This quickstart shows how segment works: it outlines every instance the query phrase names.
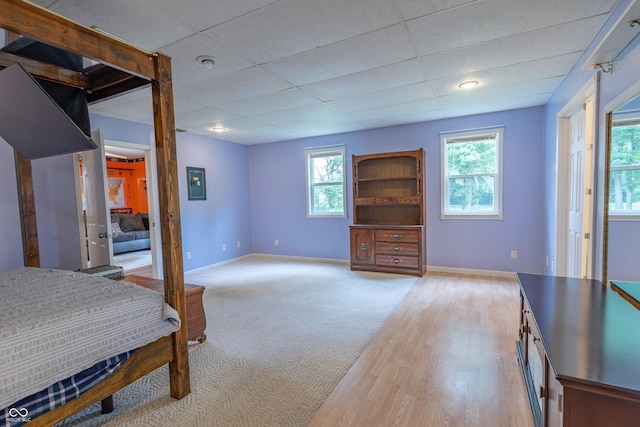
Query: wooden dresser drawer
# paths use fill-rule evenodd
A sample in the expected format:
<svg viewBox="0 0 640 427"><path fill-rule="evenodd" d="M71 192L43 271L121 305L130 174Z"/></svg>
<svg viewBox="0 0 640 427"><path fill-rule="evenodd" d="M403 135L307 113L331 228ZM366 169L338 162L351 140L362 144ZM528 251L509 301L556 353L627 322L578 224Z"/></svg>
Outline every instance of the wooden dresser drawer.
<svg viewBox="0 0 640 427"><path fill-rule="evenodd" d="M360 198L355 198L355 205L359 206L366 205L373 205L376 203L376 199L373 197L358 197Z"/></svg>
<svg viewBox="0 0 640 427"><path fill-rule="evenodd" d="M401 242L412 242L417 243L421 241L420 237L420 231L418 230L387 229L376 229L376 241Z"/></svg>
<svg viewBox="0 0 640 427"><path fill-rule="evenodd" d="M411 255L415 256L419 255L419 248L417 243L395 242L391 242L381 241L376 243L376 254L388 254L407 255Z"/></svg>
<svg viewBox="0 0 640 427"><path fill-rule="evenodd" d="M383 266L390 266L402 268L407 268L414 269L418 268L420 264L417 256L388 255L387 255L376 255L376 264Z"/></svg>
<svg viewBox="0 0 640 427"><path fill-rule="evenodd" d="M376 204L396 204L397 202L397 198L395 197L376 197L375 200Z"/></svg>
<svg viewBox="0 0 640 427"><path fill-rule="evenodd" d="M206 317L204 312L202 298L204 287L200 286L190 292L186 292L185 297L187 309L187 324L188 338L193 341L205 342L206 338L204 332L206 328Z"/></svg>
<svg viewBox="0 0 640 427"><path fill-rule="evenodd" d="M398 197L397 199L397 203L400 204L416 204L416 205L420 204L421 200L421 196L410 196L406 197Z"/></svg>

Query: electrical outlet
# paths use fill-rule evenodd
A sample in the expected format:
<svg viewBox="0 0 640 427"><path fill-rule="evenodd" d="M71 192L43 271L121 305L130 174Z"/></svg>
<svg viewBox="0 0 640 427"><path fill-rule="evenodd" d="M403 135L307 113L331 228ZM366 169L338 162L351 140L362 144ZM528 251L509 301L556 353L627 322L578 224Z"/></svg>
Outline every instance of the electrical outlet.
<svg viewBox="0 0 640 427"><path fill-rule="evenodd" d="M191 253L189 250L186 254L187 261L188 260L192 259L191 258Z"/></svg>
<svg viewBox="0 0 640 427"><path fill-rule="evenodd" d="M222 247L222 251L226 251L227 249L227 248L226 244L223 244Z"/></svg>
<svg viewBox="0 0 640 427"><path fill-rule="evenodd" d="M275 246L279 246L279 240L276 239L275 242Z"/></svg>
<svg viewBox="0 0 640 427"><path fill-rule="evenodd" d="M241 246L241 242L239 241L237 241L237 248L240 248Z"/></svg>
<svg viewBox="0 0 640 427"><path fill-rule="evenodd" d="M518 256L517 251L518 250L511 250L511 259L517 259Z"/></svg>

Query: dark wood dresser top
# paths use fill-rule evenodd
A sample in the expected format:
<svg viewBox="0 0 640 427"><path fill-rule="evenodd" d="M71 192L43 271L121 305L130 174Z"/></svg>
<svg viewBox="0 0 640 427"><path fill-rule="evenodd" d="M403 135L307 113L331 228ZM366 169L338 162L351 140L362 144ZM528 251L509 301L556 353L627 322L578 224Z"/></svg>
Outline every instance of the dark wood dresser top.
<svg viewBox="0 0 640 427"><path fill-rule="evenodd" d="M530 308L544 346L554 370L559 380L563 379L585 383L604 385L611 388L635 391L640 393L640 312L616 293L596 280L579 279L518 273L517 275L524 298Z"/></svg>

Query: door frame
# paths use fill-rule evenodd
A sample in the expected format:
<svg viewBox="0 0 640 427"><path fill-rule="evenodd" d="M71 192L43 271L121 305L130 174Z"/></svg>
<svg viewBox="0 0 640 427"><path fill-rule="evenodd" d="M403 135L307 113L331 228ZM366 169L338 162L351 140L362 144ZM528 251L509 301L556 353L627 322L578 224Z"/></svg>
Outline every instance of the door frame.
<svg viewBox="0 0 640 427"><path fill-rule="evenodd" d="M92 138L98 145L97 149L84 157L95 157L96 154L102 161L99 173L92 171L94 179L92 185L87 188L87 182L85 179L85 174L86 164L91 163L90 159L83 158L83 152L79 152L73 153L74 178L76 194L76 203L78 219L80 245L81 247L81 268L96 267L100 265L113 264L113 249L112 234L109 226L107 222L109 220L106 183L106 165L104 159L104 139L102 134L102 130L99 128L92 132ZM100 217L100 225L104 222L104 234L106 234L107 246L92 245L92 231L87 222L88 217L83 208L83 196L85 197L89 194L98 194L102 194L102 204L99 210L103 210L104 220ZM109 258L95 264L95 259L91 260L91 253ZM99 179L102 188L96 189L95 184L97 175L102 175ZM80 163L83 162L83 174L80 173ZM98 247L106 249L107 253L101 252Z"/></svg>
<svg viewBox="0 0 640 427"><path fill-rule="evenodd" d="M583 212L584 218L582 232L590 234L590 239L583 241L583 250L584 258L581 270L587 278L592 278L594 274L594 265L593 258L595 251L594 222L596 204L595 199L595 182L597 123L597 109L599 77L599 73L595 73L593 78L568 102L564 105L556 115L557 124L556 147L556 217L555 250L556 266L551 265L551 272L559 276L567 276L568 252L568 227L569 197L571 185L570 169L571 155L570 151L571 137L570 118L576 110L585 106L585 153L590 152L585 157L590 159L590 165L585 164L585 175L587 179L583 186L585 190L590 189L592 196L584 199L589 201ZM586 172L588 167L590 173Z"/></svg>
<svg viewBox="0 0 640 427"><path fill-rule="evenodd" d="M159 278L163 275L161 251L161 244L160 227L155 226L158 222L159 204L157 193L156 149L155 144L148 145L123 141L104 139L104 146L110 146L128 148L144 151L147 186L147 198L149 221L150 238L152 261L152 274L153 278ZM84 224L82 210L82 196L80 186L79 166L77 156L74 156L74 170L76 186L77 204L81 240L81 244L84 245ZM87 268L87 256L86 249L82 249L82 268ZM104 166L106 171L106 156L104 159ZM112 248L112 240L109 238L109 244Z"/></svg>
<svg viewBox="0 0 640 427"><path fill-rule="evenodd" d="M136 149L144 152L147 184L147 199L150 235L150 241L152 261L152 274L153 278L162 278L161 245L160 227L155 226L158 224L159 203L157 193L157 169L155 168L156 162L156 148L154 143L147 145L143 144L109 139L104 139L105 146L109 146Z"/></svg>

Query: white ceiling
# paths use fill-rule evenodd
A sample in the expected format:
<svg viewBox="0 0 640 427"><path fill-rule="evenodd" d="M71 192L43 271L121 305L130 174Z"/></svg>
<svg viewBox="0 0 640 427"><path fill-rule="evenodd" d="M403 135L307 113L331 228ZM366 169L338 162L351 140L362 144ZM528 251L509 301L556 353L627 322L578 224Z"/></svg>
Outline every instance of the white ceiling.
<svg viewBox="0 0 640 427"><path fill-rule="evenodd" d="M472 114L543 105L580 58L618 1L614 0L166 0L35 0L34 2L88 26L94 26L147 50L164 52L172 57L176 126L197 133L244 144L255 144L389 126ZM138 122L152 124L150 89L144 89L91 106L93 113ZM217 65L207 70L194 59L201 55L214 56ZM481 85L468 91L457 87L464 80L477 80ZM228 131L216 134L209 129L216 125Z"/></svg>

